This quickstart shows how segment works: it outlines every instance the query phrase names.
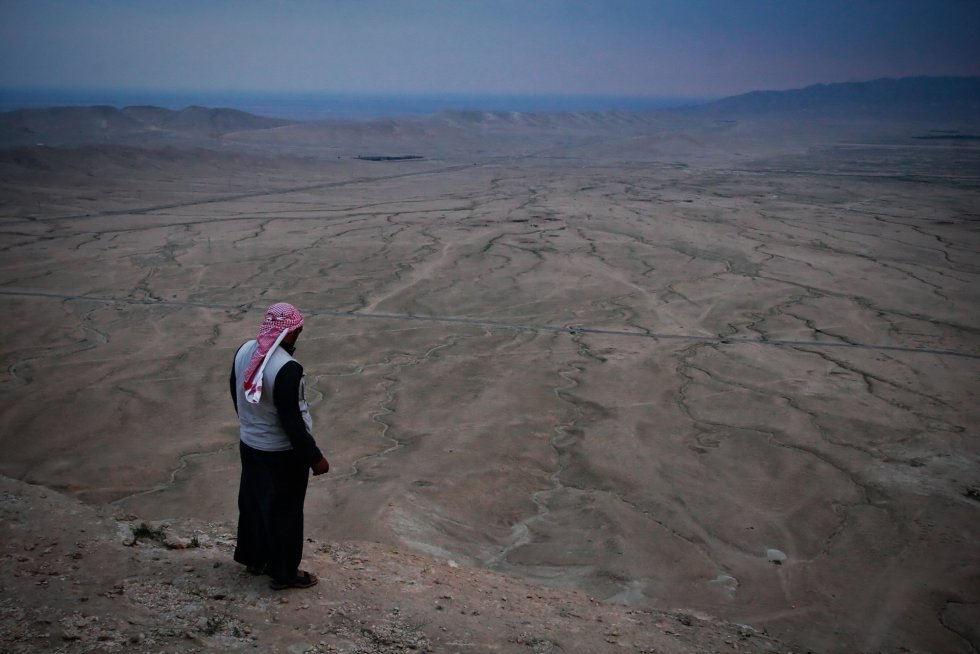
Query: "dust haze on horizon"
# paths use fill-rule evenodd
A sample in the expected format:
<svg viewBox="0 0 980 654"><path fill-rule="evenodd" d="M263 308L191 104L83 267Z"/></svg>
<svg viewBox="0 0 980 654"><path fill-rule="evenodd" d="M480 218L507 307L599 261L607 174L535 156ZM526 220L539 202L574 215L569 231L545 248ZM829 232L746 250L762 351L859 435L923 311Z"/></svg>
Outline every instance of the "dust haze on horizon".
<svg viewBox="0 0 980 654"><path fill-rule="evenodd" d="M761 89L784 89L824 83L922 75L979 75L980 71L980 4L967 1L869 0L858 3L843 0L811 1L722 0L593 2L492 0L467 2L370 0L322 2L276 0L236 3L225 0L153 2L39 0L31 3L0 0L0 88L85 88L418 94L437 93L602 95L709 98Z"/></svg>

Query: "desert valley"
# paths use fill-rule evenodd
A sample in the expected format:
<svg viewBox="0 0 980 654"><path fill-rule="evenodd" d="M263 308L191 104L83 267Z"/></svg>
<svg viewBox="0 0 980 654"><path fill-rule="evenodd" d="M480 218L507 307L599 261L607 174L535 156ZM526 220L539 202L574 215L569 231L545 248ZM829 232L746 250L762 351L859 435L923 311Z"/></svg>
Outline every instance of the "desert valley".
<svg viewBox="0 0 980 654"><path fill-rule="evenodd" d="M976 78L970 78L965 104L897 103L872 84L750 95L676 112L535 114L457 111L421 118L293 123L229 110L91 107L26 110L0 114L0 301L3 307L0 649L11 652L177 651L508 652L976 652L980 647L980 136ZM231 561L239 470L237 422L227 384L233 353L256 332L267 305L295 303L307 318L296 356L305 367L318 440L332 471L311 481L306 506L306 565L322 576L316 589L276 594Z"/></svg>

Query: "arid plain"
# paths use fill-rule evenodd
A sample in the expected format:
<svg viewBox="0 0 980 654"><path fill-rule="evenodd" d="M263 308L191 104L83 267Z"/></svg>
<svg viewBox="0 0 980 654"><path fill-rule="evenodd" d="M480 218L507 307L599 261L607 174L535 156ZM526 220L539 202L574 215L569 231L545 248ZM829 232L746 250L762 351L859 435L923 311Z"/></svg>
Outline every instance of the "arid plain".
<svg viewBox="0 0 980 654"><path fill-rule="evenodd" d="M980 148L975 142L913 139L919 127L822 126L668 117L634 125L614 116L601 125L528 125L511 116L462 116L451 134L392 121L363 128L285 126L199 139L208 149L119 145L7 148L0 158L0 268L3 476L76 497L119 519L194 521L233 532L238 478L237 424L226 384L233 352L256 331L266 305L289 300L308 317L296 355L306 369L318 442L333 465L330 474L310 481L306 532L319 543L367 543L557 589L577 590L607 604L717 616L813 651L975 652L980 646L980 403ZM557 637L521 645L527 651L583 651ZM413 160L365 161L357 155L421 156Z"/></svg>

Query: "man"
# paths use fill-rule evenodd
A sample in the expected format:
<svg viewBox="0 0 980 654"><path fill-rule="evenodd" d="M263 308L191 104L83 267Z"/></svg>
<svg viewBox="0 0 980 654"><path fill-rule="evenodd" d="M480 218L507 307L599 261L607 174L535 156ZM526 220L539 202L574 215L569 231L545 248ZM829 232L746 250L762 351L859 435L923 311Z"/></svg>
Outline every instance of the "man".
<svg viewBox="0 0 980 654"><path fill-rule="evenodd" d="M246 342L237 350L230 378L230 390L240 422L240 451L242 470L238 501L239 511L238 538L233 560L245 565L252 574L269 574L272 589L306 588L317 584L317 576L298 568L303 552L303 509L310 468L315 476L328 472L329 464L320 451L312 434L312 421L305 395L303 368L292 356L303 325L303 317L295 307L286 303L277 303L268 308L256 339Z"/></svg>

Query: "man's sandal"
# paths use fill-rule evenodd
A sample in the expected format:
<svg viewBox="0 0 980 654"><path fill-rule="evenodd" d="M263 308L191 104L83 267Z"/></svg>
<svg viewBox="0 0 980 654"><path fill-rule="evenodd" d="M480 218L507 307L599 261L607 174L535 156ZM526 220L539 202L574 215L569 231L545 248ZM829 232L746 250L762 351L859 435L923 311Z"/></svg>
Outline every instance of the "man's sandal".
<svg viewBox="0 0 980 654"><path fill-rule="evenodd" d="M318 583L318 579L315 575L305 571L299 571L296 576L291 579L286 581L271 580L269 584L271 589L276 590L281 590L291 588L299 588L299 589L312 587Z"/></svg>

